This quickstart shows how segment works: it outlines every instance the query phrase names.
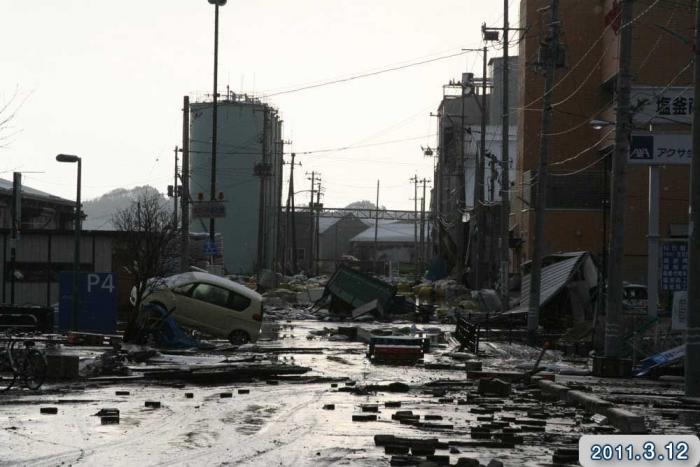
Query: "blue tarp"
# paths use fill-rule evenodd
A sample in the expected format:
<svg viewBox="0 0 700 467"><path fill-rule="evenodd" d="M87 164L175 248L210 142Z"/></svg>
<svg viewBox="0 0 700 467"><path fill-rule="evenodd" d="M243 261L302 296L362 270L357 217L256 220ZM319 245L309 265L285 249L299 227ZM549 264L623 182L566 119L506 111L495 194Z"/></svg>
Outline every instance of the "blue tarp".
<svg viewBox="0 0 700 467"><path fill-rule="evenodd" d="M142 307L142 312L146 322L153 324L158 323L157 325L143 329L143 332L152 336L155 340L156 345L163 348L190 348L194 347L202 349L207 348L212 348L212 344L203 343L196 339L190 336L181 329L170 312L162 306L157 304L147 304Z"/></svg>

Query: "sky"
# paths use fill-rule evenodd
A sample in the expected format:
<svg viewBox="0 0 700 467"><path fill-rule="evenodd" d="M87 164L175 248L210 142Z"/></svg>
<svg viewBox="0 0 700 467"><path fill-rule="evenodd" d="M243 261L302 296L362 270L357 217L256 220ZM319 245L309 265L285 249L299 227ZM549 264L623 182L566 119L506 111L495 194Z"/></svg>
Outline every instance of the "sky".
<svg viewBox="0 0 700 467"><path fill-rule="evenodd" d="M75 196L75 165L55 162L56 153L76 154L83 158L83 199L91 199L116 188L150 184L162 191L173 181L174 147L181 144L182 96L202 97L211 93L213 72L214 7L204 0L36 0L32 1L0 0L2 24L0 31L0 104L8 103L15 116L0 133L0 177L11 179L13 170L24 172L24 184L73 200ZM219 90L265 96L277 92L458 53L464 48L482 48L481 23L501 27L503 3L499 0L245 0L230 0L220 10L219 53ZM307 187L306 172L319 171L325 191L323 201L326 207L342 207L356 200L375 200L376 181L380 180L380 204L392 209L414 209L412 177L432 179L433 160L424 156L421 147L436 147L436 119L430 115L440 104L443 84L467 71L481 75L481 54L471 52L455 57L328 86L267 97L265 101L278 108L284 121L285 153L356 146L347 150L300 156L294 185ZM511 0L510 25L517 26L518 2Z"/></svg>

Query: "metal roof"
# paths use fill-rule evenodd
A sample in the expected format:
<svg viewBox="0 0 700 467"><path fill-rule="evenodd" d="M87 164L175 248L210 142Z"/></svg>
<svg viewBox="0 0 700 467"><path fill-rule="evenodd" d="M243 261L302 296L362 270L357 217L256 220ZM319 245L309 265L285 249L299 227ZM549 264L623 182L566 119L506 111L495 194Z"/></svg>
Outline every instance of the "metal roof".
<svg viewBox="0 0 700 467"><path fill-rule="evenodd" d="M73 206L76 202L58 197L46 192L41 191L22 184L22 196L25 197L60 204ZM0 192L7 192L6 194L12 195L13 185L13 181L0 178Z"/></svg>
<svg viewBox="0 0 700 467"><path fill-rule="evenodd" d="M576 252L563 254L553 255L568 258L542 268L541 279L540 307L544 306L548 302L568 283L574 273L583 262L583 260L587 254L586 252ZM521 305L527 305L529 299L530 289L530 274L523 277L521 289Z"/></svg>
<svg viewBox="0 0 700 467"><path fill-rule="evenodd" d="M415 239L414 234L414 223L404 223L396 222L383 224L380 222L377 229L377 242L408 242L413 243ZM373 225L354 237L349 241L354 242L374 242L374 237L375 227ZM425 228L427 234L429 226L426 224ZM417 234L420 235L420 227Z"/></svg>

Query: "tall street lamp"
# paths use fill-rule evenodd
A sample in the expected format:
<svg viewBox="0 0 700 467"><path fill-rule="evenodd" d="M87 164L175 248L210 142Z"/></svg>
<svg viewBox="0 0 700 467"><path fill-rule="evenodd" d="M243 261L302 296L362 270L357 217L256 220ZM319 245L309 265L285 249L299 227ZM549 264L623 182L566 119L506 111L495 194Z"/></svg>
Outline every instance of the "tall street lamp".
<svg viewBox="0 0 700 467"><path fill-rule="evenodd" d="M58 162L73 163L77 162L77 188L75 213L74 236L75 234L74 257L73 280L72 301L72 308L70 324L70 330L73 331L77 330L77 320L79 305L79 284L80 262L80 244L81 222L81 158L75 155L60 154L55 157Z"/></svg>
<svg viewBox="0 0 700 467"><path fill-rule="evenodd" d="M215 5L215 24L214 47L214 63L213 86L212 111L212 135L211 158L211 175L210 198L212 204L216 199L216 156L217 134L217 115L218 55L218 36L219 14L219 7L225 5L227 0L208 0L208 3ZM215 244L215 220L212 216L210 219L209 234L211 244Z"/></svg>

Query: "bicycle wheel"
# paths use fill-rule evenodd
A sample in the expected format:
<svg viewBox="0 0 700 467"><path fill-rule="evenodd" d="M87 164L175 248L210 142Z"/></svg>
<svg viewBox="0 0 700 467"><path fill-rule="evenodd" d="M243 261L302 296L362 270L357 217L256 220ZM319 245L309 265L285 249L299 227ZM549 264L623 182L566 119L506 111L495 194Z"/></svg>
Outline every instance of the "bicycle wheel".
<svg viewBox="0 0 700 467"><path fill-rule="evenodd" d="M19 370L21 375L24 386L31 390L38 390L42 385L46 378L47 366L46 356L41 352L34 348L26 348L23 357L22 365Z"/></svg>
<svg viewBox="0 0 700 467"><path fill-rule="evenodd" d="M5 392L9 390L14 384L17 376L13 368L7 352L3 352L0 356L0 392Z"/></svg>

